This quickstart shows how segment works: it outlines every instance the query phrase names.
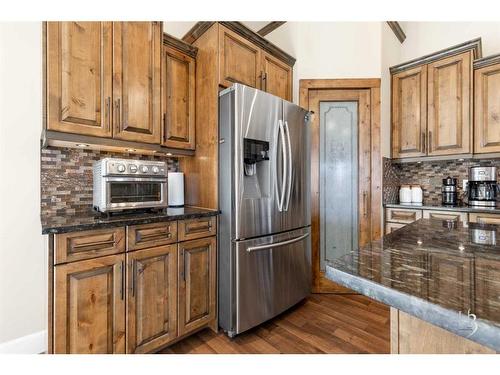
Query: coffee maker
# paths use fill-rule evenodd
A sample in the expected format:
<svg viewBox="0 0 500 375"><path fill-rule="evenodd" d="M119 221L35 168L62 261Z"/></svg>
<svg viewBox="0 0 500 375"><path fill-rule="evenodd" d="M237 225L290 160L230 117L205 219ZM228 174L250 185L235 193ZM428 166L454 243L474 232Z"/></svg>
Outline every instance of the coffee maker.
<svg viewBox="0 0 500 375"><path fill-rule="evenodd" d="M472 206L492 207L496 207L497 189L498 191L497 178L497 171L496 167L489 167L475 166L469 168L468 193L468 204Z"/></svg>

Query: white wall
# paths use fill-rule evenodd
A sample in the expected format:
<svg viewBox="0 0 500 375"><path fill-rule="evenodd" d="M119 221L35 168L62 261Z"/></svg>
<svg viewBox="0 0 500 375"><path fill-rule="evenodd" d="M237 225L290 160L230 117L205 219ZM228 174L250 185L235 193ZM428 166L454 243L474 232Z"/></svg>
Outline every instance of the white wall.
<svg viewBox="0 0 500 375"><path fill-rule="evenodd" d="M294 102L298 103L299 79L342 78L379 78L381 74L381 22L288 22L266 36L267 39L293 56L297 59L294 69Z"/></svg>
<svg viewBox="0 0 500 375"><path fill-rule="evenodd" d="M47 257L40 226L40 135L42 123L42 34L41 23L0 23L0 170L2 171L0 181L0 352L11 350L14 346L5 343L17 338L32 334L29 340L22 341L20 351L47 350L39 340L44 337L47 324L46 312L47 300ZM38 342L33 346L33 340Z"/></svg>
<svg viewBox="0 0 500 375"><path fill-rule="evenodd" d="M478 37L482 37L483 56L500 53L500 22L405 22L401 24L407 38L402 45L401 52L401 62L402 62L458 44Z"/></svg>
<svg viewBox="0 0 500 375"><path fill-rule="evenodd" d="M382 23L381 48L381 152L383 157L390 157L391 119L391 103L391 78L389 70L389 67L395 65L401 61L401 44L385 21Z"/></svg>

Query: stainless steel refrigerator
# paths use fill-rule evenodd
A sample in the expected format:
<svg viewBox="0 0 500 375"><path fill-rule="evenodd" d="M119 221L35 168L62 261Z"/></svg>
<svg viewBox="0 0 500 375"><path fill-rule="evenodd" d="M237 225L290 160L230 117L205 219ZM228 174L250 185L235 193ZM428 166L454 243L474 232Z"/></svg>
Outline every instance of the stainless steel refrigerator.
<svg viewBox="0 0 500 375"><path fill-rule="evenodd" d="M221 213L219 224L218 268L219 292L219 324L231 337L247 330L279 314L306 297L311 291L310 186L310 139L309 112L294 104L262 91L239 84L220 92L219 105L219 202Z"/></svg>

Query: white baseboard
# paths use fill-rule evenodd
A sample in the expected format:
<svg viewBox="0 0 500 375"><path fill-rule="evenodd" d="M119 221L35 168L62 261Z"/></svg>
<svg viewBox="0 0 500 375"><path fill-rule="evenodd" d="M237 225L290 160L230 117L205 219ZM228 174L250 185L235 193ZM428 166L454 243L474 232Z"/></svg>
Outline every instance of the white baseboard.
<svg viewBox="0 0 500 375"><path fill-rule="evenodd" d="M37 354L42 353L47 351L47 331L44 330L8 341L0 344L0 354Z"/></svg>

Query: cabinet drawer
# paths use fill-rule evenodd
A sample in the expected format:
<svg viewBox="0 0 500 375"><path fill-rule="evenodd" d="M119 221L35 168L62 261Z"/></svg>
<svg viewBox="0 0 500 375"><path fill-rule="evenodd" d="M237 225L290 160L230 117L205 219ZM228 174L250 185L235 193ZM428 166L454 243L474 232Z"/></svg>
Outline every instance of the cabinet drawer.
<svg viewBox="0 0 500 375"><path fill-rule="evenodd" d="M406 224L394 223L386 222L385 227L385 234L389 234L400 228L404 227L405 225Z"/></svg>
<svg viewBox="0 0 500 375"><path fill-rule="evenodd" d="M467 213L460 212L440 211L428 210L424 210L423 213L423 218L432 219L449 220L466 222L468 219Z"/></svg>
<svg viewBox="0 0 500 375"><path fill-rule="evenodd" d="M171 222L164 222L131 226L127 226L127 234L128 244L127 251L159 246L174 243L177 241L177 224L176 220Z"/></svg>
<svg viewBox="0 0 500 375"><path fill-rule="evenodd" d="M500 224L500 214L477 213L476 213L469 213L469 222L479 223L490 224Z"/></svg>
<svg viewBox="0 0 500 375"><path fill-rule="evenodd" d="M418 209L404 209L390 208L386 208L386 220L395 223L399 223L406 224L411 223L422 218L422 211Z"/></svg>
<svg viewBox="0 0 500 375"><path fill-rule="evenodd" d="M179 229L179 241L195 239L216 235L216 217L210 217L204 218L178 221Z"/></svg>
<svg viewBox="0 0 500 375"><path fill-rule="evenodd" d="M125 228L108 228L106 229L93 230L87 231L73 232L55 235L55 264L65 263L108 255L120 253L125 251Z"/></svg>

